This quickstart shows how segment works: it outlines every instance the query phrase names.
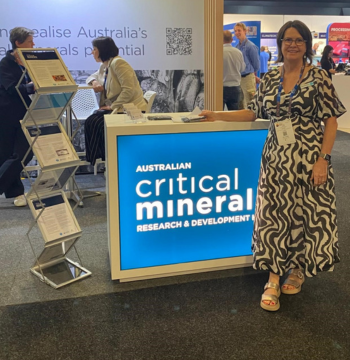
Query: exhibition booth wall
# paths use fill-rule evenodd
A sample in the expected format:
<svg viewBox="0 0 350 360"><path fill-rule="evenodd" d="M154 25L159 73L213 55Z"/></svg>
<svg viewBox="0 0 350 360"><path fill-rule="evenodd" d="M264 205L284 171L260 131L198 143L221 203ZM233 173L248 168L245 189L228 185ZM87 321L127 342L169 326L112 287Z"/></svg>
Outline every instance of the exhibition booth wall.
<svg viewBox="0 0 350 360"><path fill-rule="evenodd" d="M282 25L287 22L293 20L299 20L303 22L308 26L311 31L320 32L326 32L329 24L335 22L343 23L346 22L350 22L350 16L314 16L306 15L308 16L294 15L263 15L255 14L257 15L235 14L224 14L224 24L225 24L243 21L261 21L261 32L278 32Z"/></svg>
<svg viewBox="0 0 350 360"><path fill-rule="evenodd" d="M91 0L58 0L45 4L39 0L34 0L29 3L23 0L19 0L9 3L1 2L0 7L1 18L0 33L0 59L10 49L9 32L13 27L22 26L35 30L34 42L36 47L48 48L57 48L77 84L84 84L87 77L98 69L99 64L95 62L91 54L92 46L90 41L99 36L112 36L120 50L120 55L127 60L136 72L143 91L152 90L158 92L152 109L157 112L190 111L204 99L203 86L204 52L204 0L169 0L165 1L151 0L146 3L141 0L105 0L102 6Z"/></svg>
<svg viewBox="0 0 350 360"><path fill-rule="evenodd" d="M47 6L39 0L34 0L30 3L21 0L14 2L0 4L1 17L0 34L0 59L11 48L8 37L11 29L15 26L25 26L35 30L35 47L56 47L77 83L84 84L87 77L99 68L91 54L91 40L97 36L106 35L113 37L120 50L120 55L128 61L136 72L144 92L150 90L156 91L157 95L153 107L153 112L171 112L192 111L195 106L204 107L204 0L195 0L190 2L183 0L169 0L165 2L151 0L145 4L142 0L118 1L106 0L103 7L96 6L93 0L77 0L73 2L66 0L58 0ZM241 21L249 21L260 22L262 38L268 33L276 33L286 21L297 19L305 22L312 31L325 33L329 24L335 22L350 22L350 16L314 16L225 14L223 21L225 25ZM266 36L261 45L270 45ZM272 44L270 50L273 54L277 51ZM65 16L52 16L61 13Z"/></svg>
<svg viewBox="0 0 350 360"><path fill-rule="evenodd" d="M272 61L276 60L277 56L277 50L276 37L277 33L284 23L293 20L299 20L305 23L309 28L313 36L313 47L315 54L313 61L314 65L320 66L320 60L324 46L329 43L334 47L334 61L337 63L341 62L348 63L350 58L350 16L321 16L275 15L262 15L224 14L224 29L230 29L233 33L233 28L232 24L239 22L243 22L247 25L253 22L259 23L261 32L261 45L268 46L272 56ZM334 76L332 81L339 96L345 107L349 110L350 104L348 93L348 83L350 78L343 73ZM338 119L339 127L343 129L350 129L350 115L347 113Z"/></svg>
<svg viewBox="0 0 350 360"><path fill-rule="evenodd" d="M314 65L318 65L321 57L324 46L327 44L327 36L328 26L333 23L350 23L350 16L311 16L289 15L264 15L228 14L224 14L224 29L232 23L241 22L248 23L254 21L259 21L261 25L261 41L260 45L268 46L270 51L272 54L272 61L277 60L277 54L276 37L277 33L284 23L293 20L299 20L305 23L309 28L313 35L313 45L317 44L315 47L315 54Z"/></svg>

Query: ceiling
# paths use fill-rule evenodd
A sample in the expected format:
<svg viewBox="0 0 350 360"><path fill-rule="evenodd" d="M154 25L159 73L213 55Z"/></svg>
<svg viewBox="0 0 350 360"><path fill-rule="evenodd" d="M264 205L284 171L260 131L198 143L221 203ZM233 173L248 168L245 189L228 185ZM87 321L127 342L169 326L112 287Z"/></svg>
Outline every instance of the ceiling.
<svg viewBox="0 0 350 360"><path fill-rule="evenodd" d="M286 15L325 15L334 16L345 15L350 16L350 0L281 0L271 0L267 1L253 0L224 0L224 14L243 14Z"/></svg>

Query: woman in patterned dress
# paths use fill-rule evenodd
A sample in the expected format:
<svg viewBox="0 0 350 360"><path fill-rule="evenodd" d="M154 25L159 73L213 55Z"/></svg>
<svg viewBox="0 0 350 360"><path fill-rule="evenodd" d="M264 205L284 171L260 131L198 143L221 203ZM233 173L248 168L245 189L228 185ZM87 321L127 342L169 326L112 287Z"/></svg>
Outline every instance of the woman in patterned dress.
<svg viewBox="0 0 350 360"><path fill-rule="evenodd" d="M254 258L253 268L269 271L269 279L265 287L260 304L263 309L274 312L280 308L279 293L294 294L300 292L305 276L312 277L319 271L332 271L335 263L339 262L338 241L333 169L330 160L330 154L335 140L337 128L337 118L347 111L338 98L330 79L325 71L312 66L312 37L310 31L305 24L299 21L290 21L283 25L277 36L277 42L279 54L278 62L284 62L282 67L266 72L255 97L249 105L247 110L232 112L219 112L203 111L200 115L206 116L207 121L223 120L228 121L253 121L259 118L270 119L270 126L263 150L256 204L252 247ZM280 276L288 274L287 278L280 289Z"/></svg>

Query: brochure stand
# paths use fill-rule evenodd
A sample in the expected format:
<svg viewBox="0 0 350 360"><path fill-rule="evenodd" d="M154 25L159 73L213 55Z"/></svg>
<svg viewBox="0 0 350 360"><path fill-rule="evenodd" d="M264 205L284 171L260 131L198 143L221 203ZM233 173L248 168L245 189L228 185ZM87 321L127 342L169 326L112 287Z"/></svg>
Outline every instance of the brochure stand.
<svg viewBox="0 0 350 360"><path fill-rule="evenodd" d="M24 171L28 174L24 164L25 159L32 150L41 168L40 174L33 183L28 175L31 186L26 198L34 219L28 231L27 236L36 260L31 272L44 282L55 288L58 288L91 275L90 271L81 266L81 261L75 247L76 243L81 236L81 230L73 212L78 203L72 208L63 189L69 181L73 183L82 199L82 195L74 179L74 175L81 162L60 120L70 103L78 88L56 49L17 49L17 54L25 69L17 87L18 92L28 111L21 122L22 129L30 145L29 149L22 161ZM35 90L30 107L27 106L18 88L24 76L29 77L34 85ZM30 234L34 226L38 227L44 240L44 248L38 257L31 240ZM72 261L65 256L73 247L76 251L80 264Z"/></svg>

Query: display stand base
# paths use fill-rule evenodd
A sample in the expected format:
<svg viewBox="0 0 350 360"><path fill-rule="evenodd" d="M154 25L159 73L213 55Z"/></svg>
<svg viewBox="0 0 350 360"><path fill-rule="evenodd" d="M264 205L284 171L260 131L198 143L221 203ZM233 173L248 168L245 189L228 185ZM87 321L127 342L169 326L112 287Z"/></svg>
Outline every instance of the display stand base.
<svg viewBox="0 0 350 360"><path fill-rule="evenodd" d="M57 261L53 264L51 263L40 267L37 265L29 270L42 281L46 283L52 287L56 289L72 283L76 281L81 280L91 275L92 273L80 265L65 257Z"/></svg>
<svg viewBox="0 0 350 360"><path fill-rule="evenodd" d="M104 193L105 192L86 190L82 190L79 192L83 195L82 196L78 195L80 194L76 192L78 191L66 191L66 197L71 200L78 204L79 207L84 207L84 205L83 200L87 198L103 195Z"/></svg>
<svg viewBox="0 0 350 360"><path fill-rule="evenodd" d="M79 207L83 207L84 205L83 200L90 197L99 196L105 193L106 192L100 191L84 190L80 190L77 186L76 181L72 178L70 179L69 179L65 187L65 193L67 198L74 201Z"/></svg>
<svg viewBox="0 0 350 360"><path fill-rule="evenodd" d="M103 195L104 193L103 191L99 191L85 190L81 190L83 197L83 199L91 197Z"/></svg>

